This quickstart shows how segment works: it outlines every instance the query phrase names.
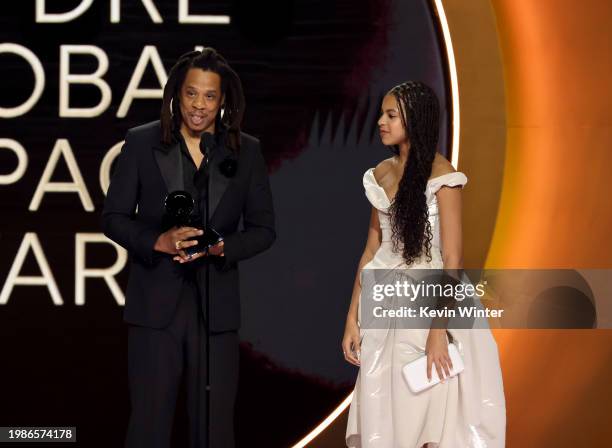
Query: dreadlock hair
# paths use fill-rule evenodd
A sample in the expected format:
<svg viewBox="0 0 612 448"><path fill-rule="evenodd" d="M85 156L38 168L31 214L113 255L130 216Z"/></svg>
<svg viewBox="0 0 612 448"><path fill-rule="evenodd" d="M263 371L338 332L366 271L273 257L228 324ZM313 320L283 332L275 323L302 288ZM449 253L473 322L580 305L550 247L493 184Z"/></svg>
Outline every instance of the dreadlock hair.
<svg viewBox="0 0 612 448"><path fill-rule="evenodd" d="M160 119L162 134L161 138L163 144L168 145L172 144L174 132L180 130L182 119L180 108L180 91L189 69L196 68L217 73L221 79L221 93L224 98L224 109L223 118L219 112L215 118L215 131L227 131L226 145L233 151L240 151L240 128L245 108L245 100L241 82L237 74L229 65L224 57L211 47L206 47L201 51L193 51L183 54L169 72L168 80L164 88Z"/></svg>
<svg viewBox="0 0 612 448"><path fill-rule="evenodd" d="M435 157L439 130L439 102L433 90L422 82L408 81L393 88L389 93L395 97L400 111L400 115L409 143L409 155L398 187L398 191L390 207L392 226L392 238L395 250L399 250L399 243L403 243L402 256L407 264L411 264L424 253L431 262L431 246L432 234L425 192L428 180L431 174L433 161ZM393 145L393 152L399 155L399 145Z"/></svg>

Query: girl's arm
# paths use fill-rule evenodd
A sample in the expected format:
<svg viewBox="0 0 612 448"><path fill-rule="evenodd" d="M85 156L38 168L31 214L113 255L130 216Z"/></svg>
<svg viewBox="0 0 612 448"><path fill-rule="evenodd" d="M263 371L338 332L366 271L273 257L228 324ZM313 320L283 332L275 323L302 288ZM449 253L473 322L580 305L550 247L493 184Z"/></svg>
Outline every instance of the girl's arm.
<svg viewBox="0 0 612 448"><path fill-rule="evenodd" d="M462 244L461 188L444 186L437 192L437 196L440 220L440 235L442 250L443 266L445 273L457 279L461 279L459 271L463 267ZM452 363L448 354L446 331L445 324L441 328L430 328L426 344L427 362L427 376L431 380L431 369L434 364L439 378L443 379L450 374Z"/></svg>
<svg viewBox="0 0 612 448"><path fill-rule="evenodd" d="M358 314L359 299L361 292L360 274L364 266L372 260L381 243L381 232L377 209L372 207L368 236L365 248L360 260L355 278L351 300L347 316L344 335L342 345L345 359L349 362L355 365L359 365L360 340L359 327L357 322Z"/></svg>

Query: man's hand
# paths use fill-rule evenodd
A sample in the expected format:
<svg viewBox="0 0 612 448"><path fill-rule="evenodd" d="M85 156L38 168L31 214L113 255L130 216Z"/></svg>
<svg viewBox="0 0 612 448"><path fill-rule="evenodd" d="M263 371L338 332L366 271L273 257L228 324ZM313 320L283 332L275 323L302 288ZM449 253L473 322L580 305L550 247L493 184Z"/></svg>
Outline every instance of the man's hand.
<svg viewBox="0 0 612 448"><path fill-rule="evenodd" d="M222 241L217 244L211 247L207 252L211 255L220 256L224 257L224 241Z"/></svg>
<svg viewBox="0 0 612 448"><path fill-rule="evenodd" d="M200 252L191 256L191 257L186 254L182 251L180 251L178 256L173 257L173 261L177 261L180 263L185 263L190 262L196 259L207 255L224 256L223 248L225 243L222 240L221 242L209 248L208 252Z"/></svg>
<svg viewBox="0 0 612 448"><path fill-rule="evenodd" d="M172 255L179 253L185 248L196 245L198 241L194 240L186 241L190 238L202 235L203 231L199 229L191 227L174 227L159 235L154 247L154 250Z"/></svg>
<svg viewBox="0 0 612 448"><path fill-rule="evenodd" d="M203 234L203 230L191 227L174 227L163 233L159 236L154 247L155 250L161 252L173 255L179 254L172 259L177 260L192 261L204 255L203 253L198 253L190 256L183 250L189 247L199 244L197 240L187 240L190 238L199 236Z"/></svg>

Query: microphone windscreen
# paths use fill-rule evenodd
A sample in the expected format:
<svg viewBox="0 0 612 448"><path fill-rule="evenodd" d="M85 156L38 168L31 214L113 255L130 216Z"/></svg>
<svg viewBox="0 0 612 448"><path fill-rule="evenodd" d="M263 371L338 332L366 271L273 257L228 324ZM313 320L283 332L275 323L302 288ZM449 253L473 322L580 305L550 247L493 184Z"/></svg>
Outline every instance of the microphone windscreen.
<svg viewBox="0 0 612 448"><path fill-rule="evenodd" d="M207 155L210 151L210 150L214 145L215 142L213 133L208 132L204 132L201 137L200 144L200 150L202 154Z"/></svg>

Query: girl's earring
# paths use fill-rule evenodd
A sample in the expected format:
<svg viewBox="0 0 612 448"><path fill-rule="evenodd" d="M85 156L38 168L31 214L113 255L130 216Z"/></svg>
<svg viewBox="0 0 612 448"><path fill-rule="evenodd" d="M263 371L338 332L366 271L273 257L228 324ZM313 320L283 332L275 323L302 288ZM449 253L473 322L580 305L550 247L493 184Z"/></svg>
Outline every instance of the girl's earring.
<svg viewBox="0 0 612 448"><path fill-rule="evenodd" d="M224 105L223 107L222 105L220 112L220 118L222 119L224 115L225 109Z"/></svg>
<svg viewBox="0 0 612 448"><path fill-rule="evenodd" d="M171 98L171 100L169 104L170 114L172 118L174 116L173 109L173 98Z"/></svg>

